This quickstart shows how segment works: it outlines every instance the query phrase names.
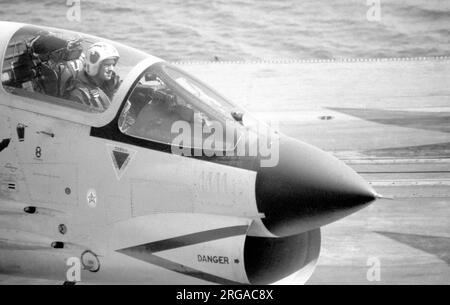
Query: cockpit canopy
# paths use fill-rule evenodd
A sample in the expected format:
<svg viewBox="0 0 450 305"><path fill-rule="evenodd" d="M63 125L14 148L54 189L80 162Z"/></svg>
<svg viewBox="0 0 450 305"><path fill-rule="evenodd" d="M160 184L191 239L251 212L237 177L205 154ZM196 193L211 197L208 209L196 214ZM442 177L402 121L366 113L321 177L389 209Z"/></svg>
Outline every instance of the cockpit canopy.
<svg viewBox="0 0 450 305"><path fill-rule="evenodd" d="M149 55L114 42L91 36L63 30L58 30L26 25L19 29L10 40L7 46L3 61L1 79L4 90L13 94L78 109L83 111L96 113L105 111L109 104L104 105L95 102L95 98L90 102L78 103L71 98L71 92L74 88L74 82L82 79L86 80L85 67L87 50L94 44L103 42L111 45L118 51L120 58L114 70L118 82L108 99L112 100L114 94L120 85L119 79L125 79L130 70ZM95 91L86 91L88 95L96 95Z"/></svg>
<svg viewBox="0 0 450 305"><path fill-rule="evenodd" d="M58 110L57 114L68 113L64 108L86 112L91 126L102 120L104 125L112 122L115 116L118 120L118 128L122 134L134 138L176 146L205 149L205 142L212 151L228 151L234 149L246 131L249 116L240 109L205 84L174 66L140 51L115 42L92 36L64 30L25 25L15 31L7 46L2 65L1 78L3 89L14 95L25 97L24 101L38 107L33 99L63 107L46 107ZM118 54L119 60L114 62L113 73L124 82L118 81L110 94L106 94L110 103L103 103L99 97L104 89L102 85L92 82L91 71L92 50L103 43L111 46L109 54ZM89 83L93 85L81 88L88 100L78 100L73 92L79 88L79 83ZM78 112L71 120L81 116ZM113 108L103 115L108 108ZM113 102L113 107L108 106Z"/></svg>

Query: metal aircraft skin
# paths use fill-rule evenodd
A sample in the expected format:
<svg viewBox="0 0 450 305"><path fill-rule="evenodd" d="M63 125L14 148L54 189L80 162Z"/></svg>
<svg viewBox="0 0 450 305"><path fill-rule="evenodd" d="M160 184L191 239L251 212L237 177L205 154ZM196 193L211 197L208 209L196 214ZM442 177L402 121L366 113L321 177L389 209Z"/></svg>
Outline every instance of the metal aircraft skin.
<svg viewBox="0 0 450 305"><path fill-rule="evenodd" d="M114 42L109 42L119 50L118 72L123 80L107 110L84 108L45 91L36 91L34 81L45 81L40 69L47 64L39 55L27 53L35 38L55 32L66 35L78 35L90 43L106 40L88 35L15 23L1 22L0 46L2 77L0 99L0 274L37 279L106 284L124 283L159 284L240 284L305 283L313 272L319 255L321 242L320 227L346 216L370 204L377 196L369 184L349 167L329 154L309 145L279 134L278 163L272 166L262 166L263 156L209 155L203 150L200 155L184 156L174 153L163 129L170 116L144 120L151 128L147 134L139 134L139 127L133 131L123 125L136 123L126 118L140 91L147 107L159 89L149 89L157 79L159 87L167 85L163 101L176 98L191 102L197 106L183 109L213 109L219 118L228 114L206 105L216 94L210 92L208 98L188 96L180 79L203 88L195 79L160 59ZM235 124L244 133L251 129L237 118ZM70 275L76 273L77 260L81 269L80 277L71 280ZM232 104L228 101L216 107L227 109Z"/></svg>

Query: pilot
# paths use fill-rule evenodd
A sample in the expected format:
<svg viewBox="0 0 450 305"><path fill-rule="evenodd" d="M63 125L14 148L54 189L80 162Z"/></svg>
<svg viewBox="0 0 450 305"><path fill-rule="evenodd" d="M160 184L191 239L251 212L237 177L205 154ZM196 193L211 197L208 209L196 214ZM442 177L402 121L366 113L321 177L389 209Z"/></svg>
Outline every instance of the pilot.
<svg viewBox="0 0 450 305"><path fill-rule="evenodd" d="M91 45L87 52L84 67L84 71L74 80L69 93L69 99L73 100L78 102L98 109L102 111L108 108L111 102L113 96L120 84L119 77L115 72L115 67L120 57L118 52L115 47L108 43L101 42Z"/></svg>

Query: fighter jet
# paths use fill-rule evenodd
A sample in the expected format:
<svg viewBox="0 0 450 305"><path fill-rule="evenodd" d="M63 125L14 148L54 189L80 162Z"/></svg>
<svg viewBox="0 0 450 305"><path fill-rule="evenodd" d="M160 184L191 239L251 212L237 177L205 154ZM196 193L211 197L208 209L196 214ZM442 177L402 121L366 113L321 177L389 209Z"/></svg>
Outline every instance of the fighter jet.
<svg viewBox="0 0 450 305"><path fill-rule="evenodd" d="M378 196L368 183L349 167L328 153L282 134L273 127L255 120L246 110L230 101L196 78L164 60L116 42L85 34L59 29L5 22L0 22L1 85L0 91L0 274L68 283L119 284L303 284L312 275L320 253L321 239L320 228L347 216L372 203Z"/></svg>

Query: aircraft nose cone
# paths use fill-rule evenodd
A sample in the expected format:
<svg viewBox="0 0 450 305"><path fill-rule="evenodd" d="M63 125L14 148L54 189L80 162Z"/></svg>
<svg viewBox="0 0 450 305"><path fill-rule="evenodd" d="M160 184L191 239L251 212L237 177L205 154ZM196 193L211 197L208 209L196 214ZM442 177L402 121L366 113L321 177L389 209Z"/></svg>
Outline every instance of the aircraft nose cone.
<svg viewBox="0 0 450 305"><path fill-rule="evenodd" d="M256 197L259 212L265 215L262 221L269 231L276 236L287 236L311 230L330 223L357 211L376 199L376 194L369 184L351 168L331 155L312 146L289 138L281 138L279 148L279 161L277 165L272 167L261 167L258 172L256 180Z"/></svg>

